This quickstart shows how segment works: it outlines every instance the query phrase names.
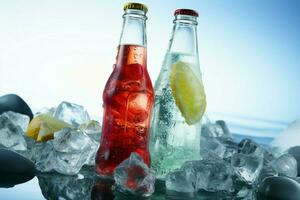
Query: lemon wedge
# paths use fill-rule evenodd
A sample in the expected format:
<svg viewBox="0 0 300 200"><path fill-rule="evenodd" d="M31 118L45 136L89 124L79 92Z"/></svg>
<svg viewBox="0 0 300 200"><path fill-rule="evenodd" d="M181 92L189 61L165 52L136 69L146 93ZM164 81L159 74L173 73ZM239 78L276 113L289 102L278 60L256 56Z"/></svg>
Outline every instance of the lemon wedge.
<svg viewBox="0 0 300 200"><path fill-rule="evenodd" d="M170 83L172 91L173 96L175 100L176 104L184 118L187 124L190 125L197 123L202 117L205 111L206 107L206 97L203 84L201 78L198 78L191 68L189 64L181 61L177 61L179 62L174 63L171 70L170 77Z"/></svg>
<svg viewBox="0 0 300 200"><path fill-rule="evenodd" d="M40 142L43 142L54 138L53 137L54 132L58 131L66 127L72 127L71 125L65 122L46 114L41 114L32 119L27 129L26 134L27 136L32 138Z"/></svg>

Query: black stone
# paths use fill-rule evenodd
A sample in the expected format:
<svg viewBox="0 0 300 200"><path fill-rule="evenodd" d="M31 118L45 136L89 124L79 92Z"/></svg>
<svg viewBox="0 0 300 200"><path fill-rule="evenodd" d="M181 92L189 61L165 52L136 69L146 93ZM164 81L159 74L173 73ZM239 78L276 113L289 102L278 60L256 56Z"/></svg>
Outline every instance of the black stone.
<svg viewBox="0 0 300 200"><path fill-rule="evenodd" d="M292 155L297 161L298 171L298 176L300 176L300 146L296 146L291 148L288 150L288 153Z"/></svg>
<svg viewBox="0 0 300 200"><path fill-rule="evenodd" d="M257 200L299 200L300 198L300 184L299 184L295 181L289 178L285 177L268 177L261 183L258 189L257 196Z"/></svg>
<svg viewBox="0 0 300 200"><path fill-rule="evenodd" d="M7 111L12 111L29 116L30 117L30 121L33 117L33 114L30 108L27 104L22 98L15 94L10 94L0 97L0 114Z"/></svg>
<svg viewBox="0 0 300 200"><path fill-rule="evenodd" d="M9 150L4 149L0 149L0 187L11 187L17 184L23 183L28 181L32 179L35 175L36 170L34 164L29 160L19 154Z"/></svg>

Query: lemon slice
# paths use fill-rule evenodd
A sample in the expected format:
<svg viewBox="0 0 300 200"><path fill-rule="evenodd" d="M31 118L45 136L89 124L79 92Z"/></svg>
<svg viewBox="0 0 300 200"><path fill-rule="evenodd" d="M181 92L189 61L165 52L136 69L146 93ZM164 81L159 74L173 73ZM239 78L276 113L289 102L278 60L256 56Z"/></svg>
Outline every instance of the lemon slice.
<svg viewBox="0 0 300 200"><path fill-rule="evenodd" d="M38 141L43 142L53 138L53 136L54 132L58 131L66 127L72 127L71 125L63 121L57 119L49 115L45 114L42 114L32 119L27 129L26 134L27 136L32 138Z"/></svg>
<svg viewBox="0 0 300 200"><path fill-rule="evenodd" d="M197 123L202 117L205 111L206 107L206 97L203 84L201 79L196 76L192 70L189 64L181 61L177 61L173 66L170 75L170 83L172 91L173 96L175 100L177 106L185 119L186 123L190 125Z"/></svg>

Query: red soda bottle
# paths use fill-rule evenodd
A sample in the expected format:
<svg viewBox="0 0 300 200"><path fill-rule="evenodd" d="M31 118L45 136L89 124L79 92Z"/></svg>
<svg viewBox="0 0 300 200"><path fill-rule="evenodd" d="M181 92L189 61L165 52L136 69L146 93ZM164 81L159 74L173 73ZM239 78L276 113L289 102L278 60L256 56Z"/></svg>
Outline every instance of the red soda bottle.
<svg viewBox="0 0 300 200"><path fill-rule="evenodd" d="M101 143L96 156L96 170L100 175L111 176L116 166L129 157L132 152L138 153L144 160L147 165L150 166L150 156L148 146L149 140L150 116L154 98L154 94L152 84L147 69L146 34L146 18L147 6L137 3L129 3L124 6L125 13L123 16L124 20L116 62L113 71L106 84L103 94L104 110Z"/></svg>

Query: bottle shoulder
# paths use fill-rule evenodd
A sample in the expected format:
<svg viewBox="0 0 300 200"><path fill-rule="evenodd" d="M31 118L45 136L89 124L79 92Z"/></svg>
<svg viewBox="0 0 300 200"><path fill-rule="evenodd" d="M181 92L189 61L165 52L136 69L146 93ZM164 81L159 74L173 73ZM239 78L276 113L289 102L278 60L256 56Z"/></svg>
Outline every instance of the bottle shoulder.
<svg viewBox="0 0 300 200"><path fill-rule="evenodd" d="M154 92L151 80L147 70L142 66L138 64L129 64L131 65L120 66L116 66L110 76L110 77L106 83L106 85L104 91L104 95L108 97L120 92L138 92L147 93L150 95L148 96L153 96Z"/></svg>

